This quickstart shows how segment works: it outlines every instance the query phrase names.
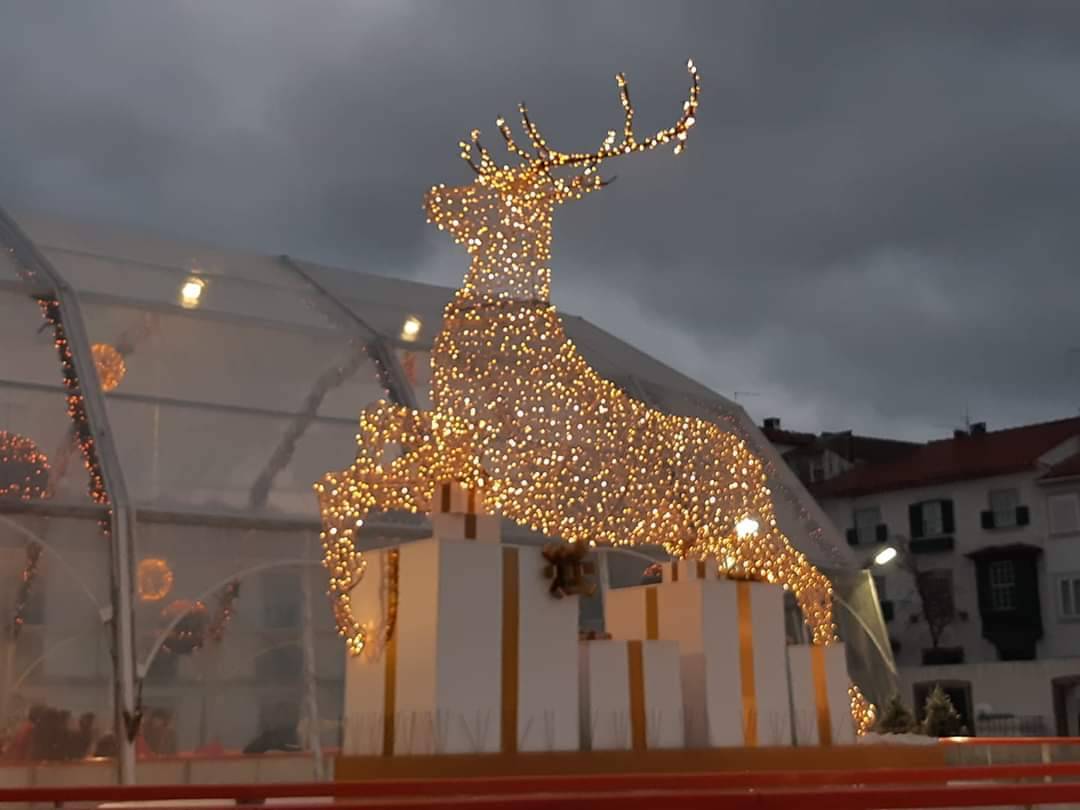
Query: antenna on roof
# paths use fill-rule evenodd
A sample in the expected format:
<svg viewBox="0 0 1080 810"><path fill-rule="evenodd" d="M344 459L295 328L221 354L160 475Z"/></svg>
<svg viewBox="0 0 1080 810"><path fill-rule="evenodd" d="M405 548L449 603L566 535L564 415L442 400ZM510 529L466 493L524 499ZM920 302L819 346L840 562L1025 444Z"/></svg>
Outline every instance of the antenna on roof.
<svg viewBox="0 0 1080 810"><path fill-rule="evenodd" d="M1066 373L1073 371L1074 362L1080 367L1080 347L1069 347L1066 351ZM1080 405L1078 405L1077 409L1080 414Z"/></svg>

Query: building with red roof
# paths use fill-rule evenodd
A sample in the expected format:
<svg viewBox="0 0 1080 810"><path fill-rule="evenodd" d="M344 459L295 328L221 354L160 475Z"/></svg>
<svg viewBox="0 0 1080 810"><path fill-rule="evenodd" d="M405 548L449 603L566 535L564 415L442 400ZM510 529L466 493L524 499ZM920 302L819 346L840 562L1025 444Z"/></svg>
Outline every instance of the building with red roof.
<svg viewBox="0 0 1080 810"><path fill-rule="evenodd" d="M898 450L892 458L853 464L847 470L809 483L809 489L867 564L890 545L900 553L875 579L904 689L917 710L936 682L945 686L973 732L1001 734L1080 734L1080 417L991 431L980 423L949 438ZM807 444L788 453L805 452Z"/></svg>

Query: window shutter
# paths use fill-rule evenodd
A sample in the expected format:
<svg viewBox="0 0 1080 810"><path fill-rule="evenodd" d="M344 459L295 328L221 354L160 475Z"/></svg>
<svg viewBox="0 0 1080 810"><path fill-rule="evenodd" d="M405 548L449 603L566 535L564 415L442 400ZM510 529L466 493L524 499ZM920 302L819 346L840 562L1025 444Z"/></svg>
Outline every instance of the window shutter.
<svg viewBox="0 0 1080 810"><path fill-rule="evenodd" d="M846 537L848 544L854 546L858 544L858 533L857 529L853 528L849 528L846 532Z"/></svg>
<svg viewBox="0 0 1080 810"><path fill-rule="evenodd" d="M883 523L876 526L875 538L878 543L886 543L888 540L888 526Z"/></svg>
<svg viewBox="0 0 1080 810"><path fill-rule="evenodd" d="M1025 526L1030 524L1030 511L1028 506L1018 506L1016 509L1016 522L1018 526Z"/></svg>
<svg viewBox="0 0 1080 810"><path fill-rule="evenodd" d="M951 500L944 500L941 502L943 530L944 534L951 534L955 531L953 501Z"/></svg>
<svg viewBox="0 0 1080 810"><path fill-rule="evenodd" d="M994 522L994 514L992 510L985 510L980 513L981 521L981 527L984 529L992 529L995 527Z"/></svg>
<svg viewBox="0 0 1080 810"><path fill-rule="evenodd" d="M909 510L910 534L912 538L919 538L923 536L922 508L922 504L910 504Z"/></svg>
<svg viewBox="0 0 1080 810"><path fill-rule="evenodd" d="M1041 613L1039 600L1038 573L1036 560L1033 556L1014 562L1016 577L1017 610L1025 616L1032 625L1037 625L1039 629L1039 637L1041 637Z"/></svg>

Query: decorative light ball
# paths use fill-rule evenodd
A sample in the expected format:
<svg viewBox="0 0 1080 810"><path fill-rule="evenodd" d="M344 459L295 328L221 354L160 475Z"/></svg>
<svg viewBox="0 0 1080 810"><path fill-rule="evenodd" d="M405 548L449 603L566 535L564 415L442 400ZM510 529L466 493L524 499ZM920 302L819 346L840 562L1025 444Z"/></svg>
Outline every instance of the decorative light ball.
<svg viewBox="0 0 1080 810"><path fill-rule="evenodd" d="M208 610L203 602L180 599L170 603L161 612L162 623L167 625L179 616L179 619L162 644L162 648L168 652L179 655L188 655L201 648L205 641L209 619Z"/></svg>
<svg viewBox="0 0 1080 810"><path fill-rule="evenodd" d="M7 497L25 501L45 497L48 489L49 465L47 457L30 438L21 435L0 430L0 497Z"/></svg>
<svg viewBox="0 0 1080 810"><path fill-rule="evenodd" d="M118 387L126 374L126 364L122 354L114 347L108 344L99 343L92 345L91 350L95 365L100 380L102 391L107 392L112 391Z"/></svg>
<svg viewBox="0 0 1080 810"><path fill-rule="evenodd" d="M147 558L140 561L137 570L137 584L139 597L142 602L156 602L162 600L171 592L174 581L174 575L169 565L165 560L157 558Z"/></svg>

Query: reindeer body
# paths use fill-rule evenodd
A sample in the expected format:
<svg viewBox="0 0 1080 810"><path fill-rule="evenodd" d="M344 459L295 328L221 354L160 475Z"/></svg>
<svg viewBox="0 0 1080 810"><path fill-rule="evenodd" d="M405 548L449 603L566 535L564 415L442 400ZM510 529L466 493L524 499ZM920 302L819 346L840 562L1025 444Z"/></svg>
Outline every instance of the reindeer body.
<svg viewBox="0 0 1080 810"><path fill-rule="evenodd" d="M447 307L432 353L432 411L417 412L381 401L361 414L357 461L344 473L328 475L317 487L323 511L323 536L339 628L356 654L374 629L352 615L348 594L365 569L354 535L371 509L426 510L438 481L455 480L483 491L486 504L507 518L569 541L661 545L677 557L715 555L728 574L778 583L794 592L817 644L834 640L829 582L789 543L777 527L763 466L740 438L707 421L664 414L631 397L594 371L567 337L550 297L551 220L555 207L604 186L594 169L602 160L674 141L678 153L696 114L698 82L692 63L693 88L677 125L641 142L634 140L628 90L619 77L626 122L621 145L611 131L598 153L561 153L550 150L522 107L524 125L536 154L519 148L501 119L497 123L511 153L523 156L521 166L497 166L480 144L477 132L461 149L479 178L469 186L432 188L424 200L428 217L466 248L472 259L464 284ZM568 180L555 177L554 169L584 166L584 171ZM472 147L480 149L479 165L472 161Z"/></svg>

